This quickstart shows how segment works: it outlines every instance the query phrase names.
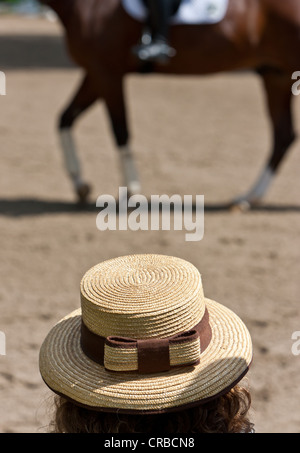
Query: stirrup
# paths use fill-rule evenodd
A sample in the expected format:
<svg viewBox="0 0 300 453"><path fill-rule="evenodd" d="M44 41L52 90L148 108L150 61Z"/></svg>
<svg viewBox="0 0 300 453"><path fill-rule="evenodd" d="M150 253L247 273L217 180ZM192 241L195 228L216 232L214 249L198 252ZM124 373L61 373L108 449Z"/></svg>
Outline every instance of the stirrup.
<svg viewBox="0 0 300 453"><path fill-rule="evenodd" d="M176 51L165 42L163 41L152 41L151 43L143 44L143 43L133 48L133 52L141 61L148 62L146 61L152 62L167 63L171 58L175 56Z"/></svg>

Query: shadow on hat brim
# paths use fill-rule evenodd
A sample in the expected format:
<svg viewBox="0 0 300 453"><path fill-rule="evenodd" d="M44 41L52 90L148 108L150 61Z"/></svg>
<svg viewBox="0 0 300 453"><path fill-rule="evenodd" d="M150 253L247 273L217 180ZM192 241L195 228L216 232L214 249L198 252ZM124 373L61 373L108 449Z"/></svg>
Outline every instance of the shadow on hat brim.
<svg viewBox="0 0 300 453"><path fill-rule="evenodd" d="M139 413L158 413L175 411L202 404L228 391L238 383L247 372L252 360L252 344L249 332L239 317L228 308L212 300L204 299L209 313L210 324L212 331L212 338L208 347L200 356L200 365L175 368L165 373L143 375L132 372L123 373L106 371L104 367L94 362L83 353L80 344L81 310L76 310L64 318L52 328L41 347L39 363L42 378L51 390L81 406L96 410L108 412Z"/></svg>

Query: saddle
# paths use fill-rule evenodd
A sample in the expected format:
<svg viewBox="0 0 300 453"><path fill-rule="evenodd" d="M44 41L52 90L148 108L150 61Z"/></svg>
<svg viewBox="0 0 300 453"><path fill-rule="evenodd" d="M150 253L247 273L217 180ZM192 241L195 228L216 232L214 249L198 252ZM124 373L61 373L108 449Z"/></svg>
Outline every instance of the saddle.
<svg viewBox="0 0 300 453"><path fill-rule="evenodd" d="M229 0L173 0L173 9L170 21L171 25L180 24L215 24L221 21L225 17L228 7ZM135 19L141 22L145 22L148 16L146 4L148 0L122 0L123 7L128 14Z"/></svg>

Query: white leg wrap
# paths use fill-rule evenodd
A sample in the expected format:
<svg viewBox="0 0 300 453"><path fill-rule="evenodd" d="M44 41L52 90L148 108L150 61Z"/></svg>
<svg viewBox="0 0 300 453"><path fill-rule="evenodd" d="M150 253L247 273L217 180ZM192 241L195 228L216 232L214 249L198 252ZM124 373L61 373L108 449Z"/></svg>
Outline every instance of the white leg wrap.
<svg viewBox="0 0 300 453"><path fill-rule="evenodd" d="M127 187L129 194L136 194L140 192L141 188L137 172L132 154L130 150L127 146L119 148L121 164L121 169L123 177L123 183L125 187Z"/></svg>
<svg viewBox="0 0 300 453"><path fill-rule="evenodd" d="M59 131L60 140L62 151L63 151L64 161L66 169L76 186L78 186L82 183L80 173L81 173L79 160L78 159L75 145L70 129L63 129Z"/></svg>
<svg viewBox="0 0 300 453"><path fill-rule="evenodd" d="M244 195L238 198L235 202L243 202L247 203L252 204L258 203L263 197L267 191L274 177L274 172L270 167L266 167L263 171L254 185L251 190Z"/></svg>

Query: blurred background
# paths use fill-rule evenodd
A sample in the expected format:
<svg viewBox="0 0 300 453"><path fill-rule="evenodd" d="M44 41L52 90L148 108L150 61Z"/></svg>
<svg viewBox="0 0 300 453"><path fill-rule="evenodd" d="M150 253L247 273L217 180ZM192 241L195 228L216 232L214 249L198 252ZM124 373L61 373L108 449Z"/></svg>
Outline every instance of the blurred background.
<svg viewBox="0 0 300 453"><path fill-rule="evenodd" d="M3 13L8 13L27 14L32 15L39 14L47 9L34 0L0 0L0 12Z"/></svg>
<svg viewBox="0 0 300 453"><path fill-rule="evenodd" d="M184 231L98 231L96 227L96 198L102 194L118 195L120 177L118 157L103 103L98 103L79 120L74 132L85 177L94 189L89 203L84 210L77 206L72 187L65 171L56 131L59 114L71 98L81 76L81 70L72 63L66 51L62 27L52 12L33 1L0 1L0 70L6 74L6 96L0 96L0 141L1 145L0 210L1 251L0 270L0 330L6 336L6 355L0 356L0 432L46 432L49 421L49 393L39 375L38 356L40 345L53 324L80 305L79 283L84 273L98 262L118 256L134 253L159 253L178 256L193 263L201 272L206 296L228 306L240 315L249 328L254 344L254 360L249 375L253 399L252 415L258 432L300 432L300 357L292 354L292 333L300 330L299 302L300 212L299 192L300 142L296 140L262 206L247 212L233 212L226 209L226 202L248 189L265 162L271 145L271 137L260 80L252 73L233 73L199 77L127 76L126 90L133 148L145 196L156 194L205 195L205 231L203 240L197 243L185 242ZM294 105L297 133L300 127L300 99L296 98Z"/></svg>

